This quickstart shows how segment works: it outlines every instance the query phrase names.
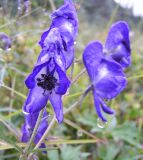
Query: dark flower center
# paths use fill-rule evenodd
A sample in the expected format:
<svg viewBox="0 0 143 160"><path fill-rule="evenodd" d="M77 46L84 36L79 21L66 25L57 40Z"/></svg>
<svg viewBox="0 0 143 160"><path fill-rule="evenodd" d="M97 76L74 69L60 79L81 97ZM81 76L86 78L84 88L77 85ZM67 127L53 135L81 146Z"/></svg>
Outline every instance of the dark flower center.
<svg viewBox="0 0 143 160"><path fill-rule="evenodd" d="M51 73L47 74L49 75L43 74L42 73L40 78L37 78L37 85L42 88L44 89L43 96L46 90L51 92L50 93L51 95L52 91L55 87L57 83L57 80Z"/></svg>

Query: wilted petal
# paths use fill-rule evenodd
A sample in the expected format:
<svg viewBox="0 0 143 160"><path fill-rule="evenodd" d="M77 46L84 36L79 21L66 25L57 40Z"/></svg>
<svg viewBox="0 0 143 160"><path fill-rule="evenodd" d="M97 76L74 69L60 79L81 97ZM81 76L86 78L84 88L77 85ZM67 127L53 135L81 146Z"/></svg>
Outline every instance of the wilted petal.
<svg viewBox="0 0 143 160"><path fill-rule="evenodd" d="M83 56L83 61L88 73L91 80L92 81L94 81L97 74L97 69L100 64L100 62L103 56L102 48L102 44L100 42L96 41L94 42L92 42L88 44L84 51Z"/></svg>
<svg viewBox="0 0 143 160"><path fill-rule="evenodd" d="M52 106L54 110L58 123L61 123L63 120L63 109L62 100L62 96L58 94L56 94L53 90L52 94L49 94L49 99Z"/></svg>
<svg viewBox="0 0 143 160"><path fill-rule="evenodd" d="M131 62L130 57L131 51L130 47L129 32L129 27L127 23L123 21L120 21L118 22L113 25L112 26L108 34L107 41L106 39L105 49L110 55L113 59L119 63L124 67L128 67L130 64L130 60Z"/></svg>

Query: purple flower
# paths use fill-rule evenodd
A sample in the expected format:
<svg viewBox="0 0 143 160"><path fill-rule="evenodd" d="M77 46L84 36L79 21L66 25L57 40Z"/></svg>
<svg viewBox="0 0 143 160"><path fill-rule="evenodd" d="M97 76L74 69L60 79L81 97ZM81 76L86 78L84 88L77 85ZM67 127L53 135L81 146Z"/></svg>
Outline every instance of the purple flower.
<svg viewBox="0 0 143 160"><path fill-rule="evenodd" d="M61 56L63 63L64 61L64 66L66 69L72 64L74 57L74 47L73 47L75 39L77 35L78 29L78 22L77 15L74 4L73 4L72 0L65 0L65 4L54 12L51 16L52 23L49 29L42 34L41 39L39 43L42 48L45 52L45 55L51 47L54 47L58 49L58 52L53 54L57 54Z"/></svg>
<svg viewBox="0 0 143 160"><path fill-rule="evenodd" d="M29 114L25 116L25 122L23 126L22 127L22 135L23 133L21 141L23 142L27 142L29 141L35 126L37 120L39 115L39 112L37 112L33 114ZM48 115L46 111L46 109L43 114L43 117L41 121L37 132L34 140L34 142L36 145L44 133L48 126L48 120L47 122ZM45 148L45 144L44 143L39 147Z"/></svg>
<svg viewBox="0 0 143 160"><path fill-rule="evenodd" d="M18 15L21 16L21 15L29 12L31 8L31 1L29 0L18 0L17 4L18 2Z"/></svg>
<svg viewBox="0 0 143 160"><path fill-rule="evenodd" d="M104 51L107 55L109 52L109 56L111 56L115 61L119 63L124 67L128 67L130 65L131 61L130 57L131 51L130 47L129 32L129 27L127 23L123 21L120 21L112 25L110 31L109 31L107 39L105 45Z"/></svg>
<svg viewBox="0 0 143 160"><path fill-rule="evenodd" d="M31 3L30 0L24 0L24 9L25 13L28 13L29 12L31 7Z"/></svg>
<svg viewBox="0 0 143 160"><path fill-rule="evenodd" d="M11 43L12 43L10 39L6 34L1 32L0 35L0 48L4 50L7 50L11 48Z"/></svg>
<svg viewBox="0 0 143 160"><path fill-rule="evenodd" d="M62 102L62 95L65 94L68 88L70 83L66 75L65 71L60 68L57 64L54 59L54 57L49 57L49 58L46 62L40 61L38 61L33 70L33 71L28 77L25 82L27 86L30 90L26 101L23 109L25 110L23 111L31 114L39 111L46 106L48 99L50 100L51 104L52 105L56 115L58 122L61 123L63 119Z"/></svg>
<svg viewBox="0 0 143 160"><path fill-rule="evenodd" d="M113 110L108 107L104 101L104 99L105 99L109 100L114 98L126 87L126 83L127 83L125 75L123 71L123 67L125 67L125 63L121 63L124 61L118 59L114 59L113 55L114 53L113 51L111 55L106 55L105 56L103 47L101 43L97 41L93 42L91 42L85 49L83 55L83 61L89 75L90 79L92 83L92 89L94 98L94 102L97 114L101 120L105 122L107 121L105 117L103 116L102 111L109 114L113 114L114 112ZM118 45L122 47L123 49L122 51L120 48L119 52L115 52L115 56L116 54L118 55L120 59L130 59L128 50L127 50L127 54L124 49L123 44L119 43L115 43L119 41L116 40L120 38L122 34L122 37L126 37L127 32L120 32L123 31L125 26L125 22L119 22L114 25L111 29L116 28L115 36L110 30L109 35L113 36L111 40L109 36L105 46L107 46L113 49L114 51L114 48L118 48ZM117 26L123 26L123 28L118 28ZM129 42L128 38L127 41ZM126 41L126 39L123 40Z"/></svg>
<svg viewBox="0 0 143 160"><path fill-rule="evenodd" d="M66 75L66 71L73 61L74 55L74 43L75 37L77 33L77 21L76 12L72 1L65 1L65 4L59 9L55 11L52 15L52 24L49 30L43 33L40 43L42 49L32 73L28 76L25 82L27 87L30 89L28 96L23 108L24 112L32 114L38 112L46 106L48 100L50 100L52 106L55 112L58 122L61 123L63 119L62 101L62 97L66 92L70 84L70 82Z"/></svg>

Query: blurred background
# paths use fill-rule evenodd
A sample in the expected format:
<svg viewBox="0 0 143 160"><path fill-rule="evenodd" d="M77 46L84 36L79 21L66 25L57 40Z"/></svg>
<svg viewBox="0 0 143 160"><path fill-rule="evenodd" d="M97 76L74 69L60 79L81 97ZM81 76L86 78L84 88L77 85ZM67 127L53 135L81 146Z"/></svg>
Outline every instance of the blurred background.
<svg viewBox="0 0 143 160"><path fill-rule="evenodd" d="M132 53L132 65L125 71L128 78L128 84L125 90L116 98L109 103L110 107L116 110L116 115L112 116L106 115L108 122L107 124L102 124L98 121L93 102L93 97L91 93L88 94L83 101L82 106L78 106L65 116L65 120L61 125L55 124L51 130L47 138L49 139L64 140L69 140L68 144L55 145L48 145L48 141L46 142L48 153L43 155L40 151L36 153L35 159L46 160L143 160L143 140L142 136L143 128L143 58L143 7L142 0L123 1L115 0L75 0L76 7L78 8L79 26L79 32L75 47L76 52L75 57L75 62L73 68L68 70L68 74L75 82L71 87L68 94L64 98L63 102L66 109L78 100L80 95L90 83L87 74L82 72L84 68L82 61L82 54L85 47L90 41L99 40L104 44L110 27L113 23L119 20L126 20L130 27L130 33ZM24 80L31 71L35 63L40 50L38 42L42 33L49 27L51 22L49 16L53 9L58 7L63 4L63 0L54 0L52 4L47 0L31 0L26 9L23 8L23 0L0 0L0 32L3 32L10 36L12 43L12 47L6 51L0 48L0 160L17 160L20 154L21 148L19 144L21 135L21 127L24 122L24 117L21 110L28 90L24 84ZM47 105L47 109L49 113L49 123L53 116L53 110L49 103ZM97 140L96 143L92 143L92 139ZM80 77L78 73L82 73ZM89 139L89 143L85 141Z"/></svg>

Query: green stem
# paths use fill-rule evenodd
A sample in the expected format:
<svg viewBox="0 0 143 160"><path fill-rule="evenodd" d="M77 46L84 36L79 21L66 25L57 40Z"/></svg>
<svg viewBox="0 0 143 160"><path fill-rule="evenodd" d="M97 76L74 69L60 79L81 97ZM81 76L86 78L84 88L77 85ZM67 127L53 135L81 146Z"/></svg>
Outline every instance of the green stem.
<svg viewBox="0 0 143 160"><path fill-rule="evenodd" d="M56 9L56 7L53 0L49 0L49 2L53 11L57 10Z"/></svg>
<svg viewBox="0 0 143 160"><path fill-rule="evenodd" d="M137 75L135 76L129 77L126 79L130 80L134 79L143 78L143 75Z"/></svg>
<svg viewBox="0 0 143 160"><path fill-rule="evenodd" d="M54 124L56 120L55 116L54 116L49 125L47 129L44 134L35 147L34 150L38 148L47 136L48 133Z"/></svg>
<svg viewBox="0 0 143 160"><path fill-rule="evenodd" d="M97 141L102 141L99 139L95 136L89 132L78 126L78 125L71 121L65 118L64 117L64 122L69 125L76 129L81 131L85 134L93 139L97 139Z"/></svg>
<svg viewBox="0 0 143 160"><path fill-rule="evenodd" d="M8 90L13 92L14 93L25 99L26 99L26 96L15 90L14 89L7 86L3 84L2 87L3 87Z"/></svg>
<svg viewBox="0 0 143 160"><path fill-rule="evenodd" d="M71 84L75 83L79 78L80 77L86 72L86 71L85 67L84 69L82 69L78 75L72 80Z"/></svg>
<svg viewBox="0 0 143 160"><path fill-rule="evenodd" d="M52 144L54 145L65 144L84 144L89 143L87 144L91 143L95 143L99 141L95 139L82 139L80 140L57 140L59 141L55 140L49 141L45 144L53 145Z"/></svg>

